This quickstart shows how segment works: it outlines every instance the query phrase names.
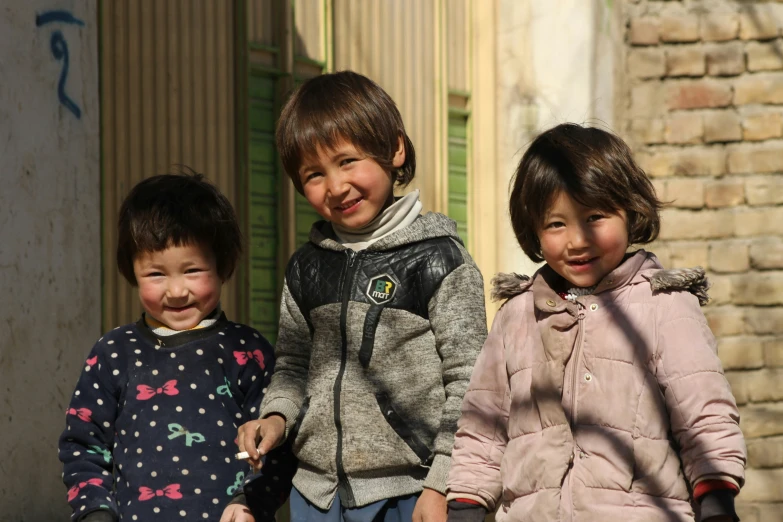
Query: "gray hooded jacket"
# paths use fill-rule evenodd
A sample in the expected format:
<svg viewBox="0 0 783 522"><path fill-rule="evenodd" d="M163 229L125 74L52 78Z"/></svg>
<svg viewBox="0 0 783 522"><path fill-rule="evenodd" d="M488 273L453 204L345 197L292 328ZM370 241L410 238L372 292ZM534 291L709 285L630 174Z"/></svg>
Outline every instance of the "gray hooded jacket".
<svg viewBox="0 0 783 522"><path fill-rule="evenodd" d="M357 253L336 242L330 225L324 221L314 224L309 243L300 248L288 263L282 299L275 372L263 403L261 417L276 413L286 417L286 432L294 437L294 451L301 463L293 482L302 495L319 508L327 509L338 491L344 507L362 506L383 499L420 492L424 486L445 493L456 423L474 362L487 335L482 276L456 233L455 222L438 213L427 213L405 228L378 241Z"/></svg>

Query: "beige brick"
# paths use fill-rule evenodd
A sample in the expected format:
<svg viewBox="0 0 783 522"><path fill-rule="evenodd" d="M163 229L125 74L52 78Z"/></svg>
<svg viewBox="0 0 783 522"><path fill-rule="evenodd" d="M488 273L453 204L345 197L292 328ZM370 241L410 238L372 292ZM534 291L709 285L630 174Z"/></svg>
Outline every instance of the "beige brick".
<svg viewBox="0 0 783 522"><path fill-rule="evenodd" d="M763 522L760 516L760 509L759 504L753 503L744 503L741 498L737 498L735 502L735 511L742 522Z"/></svg>
<svg viewBox="0 0 783 522"><path fill-rule="evenodd" d="M765 362L763 341L757 337L739 336L734 337L726 337L718 339L718 354L725 370L750 369L758 369L763 367Z"/></svg>
<svg viewBox="0 0 783 522"><path fill-rule="evenodd" d="M665 91L660 82L650 81L634 86L631 90L631 102L630 117L641 117L654 118L660 115L661 108L665 103Z"/></svg>
<svg viewBox="0 0 783 522"><path fill-rule="evenodd" d="M689 46L678 46L667 48L666 53L666 75L674 77L679 76L703 76L706 71L706 60L704 48L700 46L687 45Z"/></svg>
<svg viewBox="0 0 783 522"><path fill-rule="evenodd" d="M700 27L701 31L701 39L705 41L724 41L736 39L739 29L739 15L736 13L708 13L703 15L702 14Z"/></svg>
<svg viewBox="0 0 783 522"><path fill-rule="evenodd" d="M663 76L666 72L666 61L663 49L654 47L650 48L640 48L630 50L628 56L628 71L631 76L637 78L653 78Z"/></svg>
<svg viewBox="0 0 783 522"><path fill-rule="evenodd" d="M744 140L755 141L777 138L783 136L783 115L778 112L772 112L766 110L761 112L746 114L743 118L742 123Z"/></svg>
<svg viewBox="0 0 783 522"><path fill-rule="evenodd" d="M749 308L745 310L745 327L749 333L760 335L778 335L783 333L783 308Z"/></svg>
<svg viewBox="0 0 783 522"><path fill-rule="evenodd" d="M734 394L738 401L743 403L752 402L756 403L761 402L767 402L783 400L783 369L758 369L760 370L740 371L727 371L726 376L730 383Z"/></svg>
<svg viewBox="0 0 783 522"><path fill-rule="evenodd" d="M661 40L665 42L694 42L699 40L699 19L696 15L678 14L673 13L663 15L660 20L660 24L659 35Z"/></svg>
<svg viewBox="0 0 783 522"><path fill-rule="evenodd" d="M745 309L732 306L708 307L704 312L710 328L716 337L740 335L745 333L746 328L745 321Z"/></svg>
<svg viewBox="0 0 783 522"><path fill-rule="evenodd" d="M748 463L750 467L759 468L768 468L783 467L783 435L777 437L773 437L749 440L747 444L748 456Z"/></svg>
<svg viewBox="0 0 783 522"><path fill-rule="evenodd" d="M695 144L701 142L704 132L702 113L690 112L673 113L669 118L666 124L665 137L667 143L680 144Z"/></svg>
<svg viewBox="0 0 783 522"><path fill-rule="evenodd" d="M708 292L710 306L716 306L730 304L732 301L732 281L729 276L711 275L709 279L711 285Z"/></svg>
<svg viewBox="0 0 783 522"><path fill-rule="evenodd" d="M764 405L752 405L740 408L740 426L746 439L747 440L761 437L783 435L783 404L766 404Z"/></svg>
<svg viewBox="0 0 783 522"><path fill-rule="evenodd" d="M674 175L699 176L720 176L726 172L726 154L724 148L714 147L705 148L701 147L689 147L676 149L664 148L656 148L637 154L637 159L641 167L652 177L668 177Z"/></svg>
<svg viewBox="0 0 783 522"><path fill-rule="evenodd" d="M728 149L728 172L735 174L770 173L783 172L783 142L768 142L761 144L745 144L734 146Z"/></svg>
<svg viewBox="0 0 783 522"><path fill-rule="evenodd" d="M767 5L748 5L740 12L740 22L739 37L743 40L761 40L775 38L778 34L778 22L775 11Z"/></svg>
<svg viewBox="0 0 783 522"><path fill-rule="evenodd" d="M747 271L750 267L749 245L746 241L728 240L723 241L717 241L709 243L709 266L710 270L720 273L734 273Z"/></svg>
<svg viewBox="0 0 783 522"><path fill-rule="evenodd" d="M733 234L734 216L729 210L709 210L693 211L673 209L666 209L661 212L662 226L660 237L667 240L684 239L704 239L729 237Z"/></svg>
<svg viewBox="0 0 783 522"><path fill-rule="evenodd" d="M737 237L748 237L755 236L776 235L780 234L781 224L783 221L783 207L774 207L772 208L763 208L737 209L735 215L734 232Z"/></svg>
<svg viewBox="0 0 783 522"><path fill-rule="evenodd" d="M687 268L699 266L707 269L708 250L707 245L703 242L669 242L670 254L670 262L666 267L675 268Z"/></svg>
<svg viewBox="0 0 783 522"><path fill-rule="evenodd" d="M753 206L762 205L773 205L783 203L783 177L779 176L757 176L746 179L746 196L748 204ZM783 232L783 224L781 224L781 232Z"/></svg>
<svg viewBox="0 0 783 522"><path fill-rule="evenodd" d="M745 200L745 186L743 180L721 180L709 182L705 185L704 197L706 206L709 208L731 207L743 204Z"/></svg>
<svg viewBox="0 0 783 522"><path fill-rule="evenodd" d="M739 115L735 112L731 110L723 110L721 111L712 111L708 112L703 115L704 125L704 140L709 143L716 142L723 142L740 141L742 137L741 120Z"/></svg>
<svg viewBox="0 0 783 522"><path fill-rule="evenodd" d="M666 85L666 99L670 110L683 109L708 108L726 107L730 105L732 100L732 92L730 84L713 80L703 79L705 80L684 80L671 82Z"/></svg>
<svg viewBox="0 0 783 522"><path fill-rule="evenodd" d="M706 62L708 74L712 76L733 76L741 74L745 71L745 55L743 45L739 42L730 42L732 43L712 45L706 48Z"/></svg>
<svg viewBox="0 0 783 522"><path fill-rule="evenodd" d="M664 142L665 124L662 119L642 119L638 118L633 120L632 119L630 132L631 138L635 143L652 144L659 144Z"/></svg>
<svg viewBox="0 0 783 522"><path fill-rule="evenodd" d="M737 79L734 88L734 105L759 104L783 104L783 73L759 73L752 75L747 75Z"/></svg>
<svg viewBox="0 0 783 522"><path fill-rule="evenodd" d="M651 179L651 182L655 191L657 198L662 201L666 201L669 199L666 195L666 181L659 179Z"/></svg>
<svg viewBox="0 0 783 522"><path fill-rule="evenodd" d="M783 502L779 502L775 503L758 504L759 514L759 521L763 522L774 521L779 521L783 520ZM742 519L745 522L753 522L751 521L746 521Z"/></svg>
<svg viewBox="0 0 783 522"><path fill-rule="evenodd" d="M773 305L779 305L783 304L783 272L775 271L771 272L754 272L733 276L733 300L735 304L758 305L764 306ZM783 309L779 310L783 315Z"/></svg>
<svg viewBox="0 0 783 522"><path fill-rule="evenodd" d="M749 71L755 71L778 70L783 69L783 43L779 41L767 43L753 42L749 42L746 47L747 61L747 67Z"/></svg>
<svg viewBox="0 0 783 522"><path fill-rule="evenodd" d="M670 256L669 242L655 241L644 246L644 249L655 254L662 266L667 267L671 267Z"/></svg>
<svg viewBox="0 0 783 522"><path fill-rule="evenodd" d="M659 42L659 30L660 24L657 17L642 16L644 17L635 17L631 19L630 24L629 36L630 42L634 45L657 45Z"/></svg>
<svg viewBox="0 0 783 522"><path fill-rule="evenodd" d="M740 495L745 502L779 502L783 501L783 469L747 469L745 476L745 484ZM761 519L765 522L771 522L777 519Z"/></svg>
<svg viewBox="0 0 783 522"><path fill-rule="evenodd" d="M667 181L666 188L666 195L667 201L671 201L673 207L680 208L685 208L698 209L704 207L704 181L700 179L686 178L679 178Z"/></svg>
<svg viewBox="0 0 783 522"><path fill-rule="evenodd" d="M778 337L774 338L768 339L763 343L765 365L769 367L778 368L783 366L783 337Z"/></svg>
<svg viewBox="0 0 783 522"><path fill-rule="evenodd" d="M750 249L750 254L751 266L756 269L778 269L783 268L783 242L779 238L771 239L757 240L752 243Z"/></svg>

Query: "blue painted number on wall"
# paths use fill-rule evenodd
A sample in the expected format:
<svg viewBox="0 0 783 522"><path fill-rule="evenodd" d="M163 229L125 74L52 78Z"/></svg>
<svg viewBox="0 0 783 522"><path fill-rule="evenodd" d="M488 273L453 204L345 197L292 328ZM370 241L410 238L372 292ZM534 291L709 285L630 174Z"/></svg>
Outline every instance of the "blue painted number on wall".
<svg viewBox="0 0 783 522"><path fill-rule="evenodd" d="M58 83L57 92L59 101L79 119L81 116L81 111L77 104L65 93L65 88L69 67L69 56L67 43L61 31L55 30L52 34L50 41L50 47L53 55L58 61L62 61L62 68ZM51 23L63 23L84 26L84 22L66 11L56 10L44 13L36 16L36 26L39 27Z"/></svg>

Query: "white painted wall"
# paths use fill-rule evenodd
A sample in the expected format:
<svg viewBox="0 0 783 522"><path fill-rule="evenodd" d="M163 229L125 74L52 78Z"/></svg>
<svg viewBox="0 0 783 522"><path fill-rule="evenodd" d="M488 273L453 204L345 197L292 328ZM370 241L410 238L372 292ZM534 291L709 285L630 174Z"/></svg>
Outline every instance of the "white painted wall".
<svg viewBox="0 0 783 522"><path fill-rule="evenodd" d="M57 439L64 426L65 410L85 356L100 333L100 199L97 1L91 0L0 0L0 180L0 381L2 400L0 435L0 520L17 522L63 520L70 514L65 498L66 491L60 479L61 467L57 457ZM79 119L58 100L58 83L64 64L52 55L51 41L54 31L60 31L68 49L70 65L63 92L82 110ZM36 16L51 10L66 10L86 24L82 27L58 21L36 27Z"/></svg>
<svg viewBox="0 0 783 522"><path fill-rule="evenodd" d="M498 219L501 224L499 235L502 246L499 260L500 270L531 274L536 268L517 245L508 216L508 190L511 177L523 153L536 134L559 123L572 122L612 127L616 103L614 97L614 52L622 43L622 32L613 19L612 0L498 0L498 133L498 164L504 177L500 184Z"/></svg>

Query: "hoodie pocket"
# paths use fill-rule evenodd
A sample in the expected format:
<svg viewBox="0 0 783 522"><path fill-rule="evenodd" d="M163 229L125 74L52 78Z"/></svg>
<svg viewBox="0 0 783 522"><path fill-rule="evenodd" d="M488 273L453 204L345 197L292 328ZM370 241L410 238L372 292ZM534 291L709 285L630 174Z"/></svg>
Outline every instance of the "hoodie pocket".
<svg viewBox="0 0 783 522"><path fill-rule="evenodd" d="M384 393L376 393L375 396L381 411L387 422L395 432L408 446L416 455L423 465L428 465L432 462L433 452L413 432L407 424L394 409L388 395Z"/></svg>
<svg viewBox="0 0 783 522"><path fill-rule="evenodd" d="M299 413L297 417L289 435L289 440L295 442L300 428L306 415L309 408L310 400L310 396L306 396Z"/></svg>

